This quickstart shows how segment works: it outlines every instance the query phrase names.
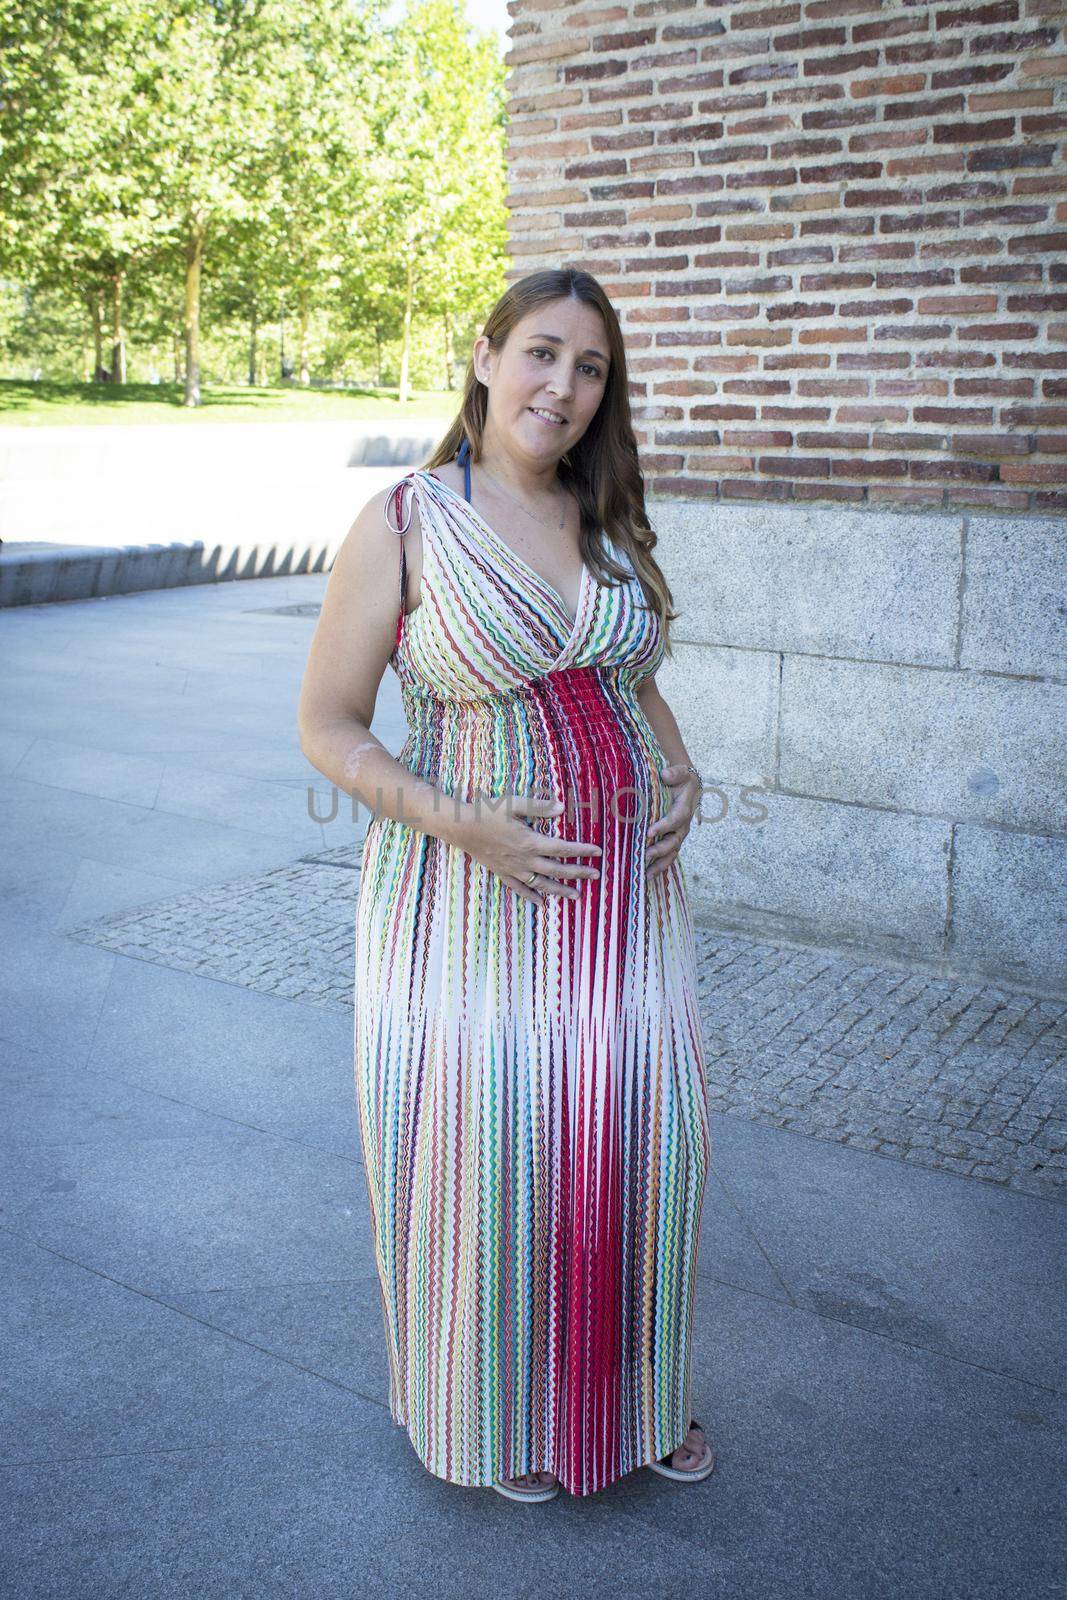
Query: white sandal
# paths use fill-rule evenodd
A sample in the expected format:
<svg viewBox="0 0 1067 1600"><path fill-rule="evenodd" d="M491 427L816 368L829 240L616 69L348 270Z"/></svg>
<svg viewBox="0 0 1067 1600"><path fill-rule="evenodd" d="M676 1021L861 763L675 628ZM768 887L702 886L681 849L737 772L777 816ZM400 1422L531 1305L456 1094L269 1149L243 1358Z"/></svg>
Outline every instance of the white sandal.
<svg viewBox="0 0 1067 1600"><path fill-rule="evenodd" d="M522 1487L499 1480L493 1483L491 1487L502 1495L512 1500L536 1503L548 1501L557 1496L560 1486L558 1479L552 1486L532 1486ZM531 1474L524 1474L520 1476L528 1476Z"/></svg>
<svg viewBox="0 0 1067 1600"><path fill-rule="evenodd" d="M706 1478L714 1469L716 1458L715 1453L705 1435L705 1447L708 1457L702 1464L689 1470L671 1467L672 1451L657 1461L650 1463L650 1469L674 1481L698 1481ZM704 1432L703 1426L695 1419L691 1419L689 1428L699 1428Z"/></svg>

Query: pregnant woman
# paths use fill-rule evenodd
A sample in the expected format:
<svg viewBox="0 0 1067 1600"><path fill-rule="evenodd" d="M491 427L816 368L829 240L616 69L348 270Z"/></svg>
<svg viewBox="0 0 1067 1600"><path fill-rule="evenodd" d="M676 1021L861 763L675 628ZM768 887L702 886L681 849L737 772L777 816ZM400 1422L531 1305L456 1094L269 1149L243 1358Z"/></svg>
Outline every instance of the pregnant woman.
<svg viewBox="0 0 1067 1600"><path fill-rule="evenodd" d="M369 500L346 539L331 572L300 698L301 746L316 768L370 809L355 919L355 1084L389 1364L389 1411L433 1474L526 1501L593 1493L643 1465L681 1483L707 1478L715 1453L691 1410L691 1350L698 1228L711 1148L690 912L678 855L698 805L701 783L653 675L666 654L672 597L655 559L630 415L623 339L611 301L589 273L562 269L532 273L506 290L475 343L460 413L429 462ZM398 675L410 732L396 760L368 730L386 665Z"/></svg>

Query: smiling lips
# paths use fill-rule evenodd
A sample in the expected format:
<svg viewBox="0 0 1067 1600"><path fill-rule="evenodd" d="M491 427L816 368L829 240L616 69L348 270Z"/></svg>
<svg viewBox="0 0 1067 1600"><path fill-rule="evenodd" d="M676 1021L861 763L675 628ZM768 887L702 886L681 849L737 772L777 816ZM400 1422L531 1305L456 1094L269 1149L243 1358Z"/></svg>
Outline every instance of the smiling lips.
<svg viewBox="0 0 1067 1600"><path fill-rule="evenodd" d="M554 426L561 426L566 424L566 419L562 417L558 414L544 409L534 407L530 407L531 412L547 423Z"/></svg>

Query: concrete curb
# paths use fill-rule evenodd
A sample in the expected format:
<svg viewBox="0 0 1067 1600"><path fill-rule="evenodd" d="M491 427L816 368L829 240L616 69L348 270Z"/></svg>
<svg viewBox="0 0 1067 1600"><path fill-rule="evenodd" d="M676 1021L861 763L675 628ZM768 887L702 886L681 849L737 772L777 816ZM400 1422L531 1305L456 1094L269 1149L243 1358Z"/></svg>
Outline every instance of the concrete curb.
<svg viewBox="0 0 1067 1600"><path fill-rule="evenodd" d="M0 541L0 608L75 600L206 583L328 571L347 530L341 528L333 538L242 540L196 539L137 544L80 544L28 539ZM361 435L331 423L331 430L342 435L343 463L349 468L394 466L401 470L424 461L437 445L439 434L391 433L378 427Z"/></svg>
<svg viewBox="0 0 1067 1600"><path fill-rule="evenodd" d="M205 545L202 541L125 547L10 544L0 547L0 608L91 598L204 583L259 577L272 577L328 570L341 540L285 549L275 545Z"/></svg>

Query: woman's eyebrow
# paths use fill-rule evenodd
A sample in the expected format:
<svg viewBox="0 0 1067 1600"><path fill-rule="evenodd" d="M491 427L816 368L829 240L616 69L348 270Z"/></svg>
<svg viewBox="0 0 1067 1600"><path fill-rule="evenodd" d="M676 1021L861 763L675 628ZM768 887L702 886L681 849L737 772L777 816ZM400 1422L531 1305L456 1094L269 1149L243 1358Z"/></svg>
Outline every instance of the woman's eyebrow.
<svg viewBox="0 0 1067 1600"><path fill-rule="evenodd" d="M557 344L563 344L564 340L560 337L546 333L534 333L531 337L545 340ZM608 357L595 348L588 348L580 354L596 357L606 362Z"/></svg>

